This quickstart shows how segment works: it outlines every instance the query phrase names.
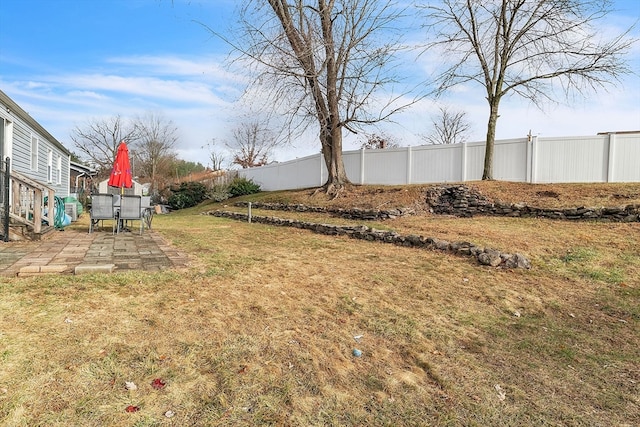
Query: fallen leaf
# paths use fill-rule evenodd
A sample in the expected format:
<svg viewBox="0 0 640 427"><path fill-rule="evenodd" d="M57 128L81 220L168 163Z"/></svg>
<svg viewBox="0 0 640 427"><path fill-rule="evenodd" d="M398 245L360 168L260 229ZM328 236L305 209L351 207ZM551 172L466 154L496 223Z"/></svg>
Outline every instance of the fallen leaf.
<svg viewBox="0 0 640 427"><path fill-rule="evenodd" d="M500 401L504 401L506 397L506 393L503 390L499 384L495 384L497 385L494 385L494 388L498 394L498 397Z"/></svg>
<svg viewBox="0 0 640 427"><path fill-rule="evenodd" d="M162 379L158 378L156 378L151 382L151 386L155 389L158 390L163 389L166 385L166 384Z"/></svg>
<svg viewBox="0 0 640 427"><path fill-rule="evenodd" d="M246 365L242 365L238 371L236 372L239 374L243 374L247 372L248 366Z"/></svg>
<svg viewBox="0 0 640 427"><path fill-rule="evenodd" d="M141 409L137 406L130 405L126 407L125 411L129 413L132 413L137 412Z"/></svg>

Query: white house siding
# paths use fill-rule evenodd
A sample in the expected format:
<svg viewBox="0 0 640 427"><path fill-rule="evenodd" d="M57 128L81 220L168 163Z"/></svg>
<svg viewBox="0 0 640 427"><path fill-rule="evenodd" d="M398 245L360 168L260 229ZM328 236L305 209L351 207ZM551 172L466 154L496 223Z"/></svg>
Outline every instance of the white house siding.
<svg viewBox="0 0 640 427"><path fill-rule="evenodd" d="M69 195L70 154L67 149L5 94L0 90L0 114L9 125L5 127L5 146L4 155L10 157L12 170L19 172L54 189L57 197L65 197ZM38 137L38 159L37 170L31 170L31 136ZM48 183L48 155L50 149L52 153L52 166L53 170L52 181ZM61 175L59 181L56 176L58 155L61 160Z"/></svg>
<svg viewBox="0 0 640 427"><path fill-rule="evenodd" d="M640 182L640 132L629 134L614 134L576 137L544 138L535 137L496 141L494 152L494 178L499 180L538 183L607 182ZM463 144L435 145L379 150L360 150L343 152L343 159L348 178L354 183L364 184L391 185L471 181L481 179L483 170L485 147L484 141ZM321 154L276 164L241 170L239 175L258 183L264 191L318 187L326 182L327 172Z"/></svg>

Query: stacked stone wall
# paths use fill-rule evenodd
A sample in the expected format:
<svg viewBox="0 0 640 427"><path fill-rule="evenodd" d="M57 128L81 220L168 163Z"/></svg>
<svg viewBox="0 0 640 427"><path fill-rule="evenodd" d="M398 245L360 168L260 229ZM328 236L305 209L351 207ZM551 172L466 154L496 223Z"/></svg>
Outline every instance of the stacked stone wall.
<svg viewBox="0 0 640 427"><path fill-rule="evenodd" d="M534 217L564 220L595 220L615 222L633 222L640 221L640 204L615 207L584 207L557 209L532 207L524 204L510 204L491 201L475 190L463 185L455 186L436 186L429 189L426 195L426 202L432 212L438 214L447 214L462 217L470 217L478 215L517 217Z"/></svg>
<svg viewBox="0 0 640 427"><path fill-rule="evenodd" d="M348 209L329 207L308 206L301 204L269 203L252 202L252 207L257 209L283 211L306 212L328 214L337 217L354 220L365 220L369 221L393 219L404 216L415 214L415 210L410 208L404 208L384 210L372 209L362 209L358 208ZM247 207L249 202L238 202L233 205L239 207Z"/></svg>

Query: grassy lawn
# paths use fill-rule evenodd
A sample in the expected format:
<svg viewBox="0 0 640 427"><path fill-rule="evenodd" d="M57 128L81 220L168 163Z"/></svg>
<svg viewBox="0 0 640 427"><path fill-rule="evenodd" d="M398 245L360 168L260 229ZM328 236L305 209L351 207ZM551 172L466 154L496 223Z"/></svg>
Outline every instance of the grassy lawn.
<svg viewBox="0 0 640 427"><path fill-rule="evenodd" d="M400 232L474 243L525 254L532 260L532 270L499 270L480 266L472 259L431 251L315 234L308 231L239 222L198 214L223 205L212 204L155 218L154 229L193 258L189 269L155 273L132 272L101 275L0 279L0 426L234 426L241 425L328 426L634 426L640 424L640 223L623 224L504 218L457 218L422 215L371 225ZM330 219L287 212L254 211L254 214L323 221ZM151 383L158 378L166 385L156 390Z"/></svg>

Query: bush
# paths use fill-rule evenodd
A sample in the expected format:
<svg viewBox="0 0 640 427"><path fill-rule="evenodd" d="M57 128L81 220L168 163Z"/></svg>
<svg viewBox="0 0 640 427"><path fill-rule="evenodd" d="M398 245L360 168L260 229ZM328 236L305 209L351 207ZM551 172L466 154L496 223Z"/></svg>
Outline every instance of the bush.
<svg viewBox="0 0 640 427"><path fill-rule="evenodd" d="M232 197L235 197L257 193L261 191L260 186L252 181L245 178L235 178L229 185L228 191Z"/></svg>
<svg viewBox="0 0 640 427"><path fill-rule="evenodd" d="M207 190L204 184L197 182L182 182L179 187L171 187L171 194L168 199L168 203L172 209L182 209L195 206L206 199Z"/></svg>
<svg viewBox="0 0 640 427"><path fill-rule="evenodd" d="M224 184L215 184L208 189L208 198L215 202L221 202L230 198L231 196L228 190L228 185Z"/></svg>

